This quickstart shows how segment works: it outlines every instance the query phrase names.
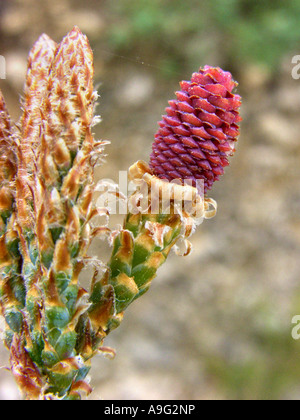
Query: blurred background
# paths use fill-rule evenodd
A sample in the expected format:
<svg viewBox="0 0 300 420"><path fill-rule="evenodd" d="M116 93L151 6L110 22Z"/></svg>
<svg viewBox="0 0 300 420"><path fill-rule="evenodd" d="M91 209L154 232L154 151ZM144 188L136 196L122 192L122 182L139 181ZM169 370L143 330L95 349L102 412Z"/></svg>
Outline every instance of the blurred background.
<svg viewBox="0 0 300 420"><path fill-rule="evenodd" d="M154 133L168 100L173 98L180 80L187 79L201 66L210 64L230 71L239 83L238 93L243 97L241 134L236 155L222 180L215 185L209 195L218 201L218 214L214 219L204 222L192 238L194 252L185 259L172 255L160 271L149 292L127 310L123 324L107 339L106 344L117 349L117 357L112 361L99 357L94 359L91 373L94 390L91 399L300 399L300 342L291 339L292 317L300 313L300 163L300 81L292 78L292 57L300 54L300 0L266 0L262 2L243 0L0 0L0 54L6 58L7 78L0 83L12 116L17 120L20 116L19 103L25 75L27 54L33 43L43 31L58 42L76 23L88 36L94 52L96 83L101 96L98 108L104 122L95 128L96 137L109 140L107 163L97 171L97 177L110 178L118 182L118 170L125 170L138 159L148 160ZM0 369L0 400L20 398L13 380L5 369ZM90 251L107 259L110 251L99 240ZM0 366L8 366L8 354L0 343ZM121 218L115 217L111 223L121 223Z"/></svg>

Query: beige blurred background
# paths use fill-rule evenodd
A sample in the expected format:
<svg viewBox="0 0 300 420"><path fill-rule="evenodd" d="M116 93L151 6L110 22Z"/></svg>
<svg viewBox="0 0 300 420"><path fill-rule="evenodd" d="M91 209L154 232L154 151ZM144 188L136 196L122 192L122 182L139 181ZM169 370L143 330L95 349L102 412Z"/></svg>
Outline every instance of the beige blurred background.
<svg viewBox="0 0 300 420"><path fill-rule="evenodd" d="M94 52L96 81L101 96L98 109L104 121L95 128L96 137L111 140L106 164L97 171L97 176L118 180L118 170L125 170L138 159L148 159L157 122L182 79L188 79L193 71L206 64L219 66L230 71L239 83L239 92L243 97L241 134L236 155L222 180L216 184L210 194L218 203L218 214L214 219L204 222L193 237L194 252L185 259L172 255L160 271L149 292L127 310L123 324L107 339L106 344L117 349L117 357L112 361L99 357L94 359L91 375L94 389L91 399L300 399L300 342L291 339L292 317L300 313L300 162L300 81L292 78L292 57L300 54L300 1L200 0L0 0L0 54L6 58L7 78L0 83L13 118L18 118L28 50L39 35L45 32L57 42L76 24L88 35ZM18 399L18 391L8 371L0 368L0 399ZM109 253L103 243L96 241L91 251L107 260ZM8 366L8 353L0 343L0 367ZM120 223L122 218L114 217L112 223Z"/></svg>

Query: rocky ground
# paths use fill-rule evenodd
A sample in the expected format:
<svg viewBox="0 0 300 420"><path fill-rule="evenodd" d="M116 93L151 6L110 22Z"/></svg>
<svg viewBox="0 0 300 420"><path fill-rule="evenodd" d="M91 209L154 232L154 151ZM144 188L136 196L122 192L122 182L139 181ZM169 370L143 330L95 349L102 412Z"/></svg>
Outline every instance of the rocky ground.
<svg viewBox="0 0 300 420"><path fill-rule="evenodd" d="M214 219L204 222L192 239L195 251L189 256L181 259L173 254L162 268L150 291L127 310L123 324L107 340L106 344L117 349L117 357L112 361L99 357L94 360L91 376L94 389L91 399L298 399L300 395L300 343L291 338L291 318L300 312L299 274L300 270L300 220L299 216L300 196L300 118L300 82L291 78L291 54L287 53L278 64L277 75L274 79L259 66L239 68L240 93L243 98L243 119L238 149L230 167L221 182L217 183L210 195L218 201L218 214ZM24 77L27 50L38 34L46 31L58 41L76 22L90 37L95 46L96 83L101 82L99 112L104 120L96 129L97 137L111 140L106 165L99 169L96 175L118 181L117 174L139 159L148 159L156 124L178 84L158 81L156 71L136 60L132 61L125 57L116 57L112 60L98 48L95 41L105 29L105 20L101 14L93 13L94 2L90 0L84 10L70 8L71 1L38 2L46 11L38 11L34 1L18 1L2 12L1 31L3 35L0 46L7 60L7 80L0 82L12 114L16 117L20 114L17 107ZM18 399L18 392L8 371L0 369L0 399ZM101 242L96 242L90 252L107 258L108 251ZM0 343L0 366L7 366L7 352ZM114 217L112 223L122 222L120 217ZM191 76L180 74L178 80ZM48 19L38 19L41 13Z"/></svg>

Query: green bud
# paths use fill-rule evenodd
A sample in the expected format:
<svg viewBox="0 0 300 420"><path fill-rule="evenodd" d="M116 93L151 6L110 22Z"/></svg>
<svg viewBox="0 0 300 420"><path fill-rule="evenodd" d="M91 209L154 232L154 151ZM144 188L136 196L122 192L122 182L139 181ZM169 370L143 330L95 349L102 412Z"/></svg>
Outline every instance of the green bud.
<svg viewBox="0 0 300 420"><path fill-rule="evenodd" d="M66 327L69 321L70 317L70 315L68 309L64 307L54 306L46 310L46 317L49 329L53 328L57 327L55 328L61 329Z"/></svg>
<svg viewBox="0 0 300 420"><path fill-rule="evenodd" d="M73 356L74 351L76 343L76 339L77 337L75 332L68 332L61 335L56 344L55 349L58 355L60 360L62 360L70 357Z"/></svg>
<svg viewBox="0 0 300 420"><path fill-rule="evenodd" d="M43 351L41 356L43 364L47 367L50 368L54 366L55 364L59 362L59 358L57 354L55 352L47 351Z"/></svg>
<svg viewBox="0 0 300 420"><path fill-rule="evenodd" d="M5 312L5 318L6 322L13 332L18 333L20 333L23 325L23 317L22 313L18 310L14 309L10 309Z"/></svg>

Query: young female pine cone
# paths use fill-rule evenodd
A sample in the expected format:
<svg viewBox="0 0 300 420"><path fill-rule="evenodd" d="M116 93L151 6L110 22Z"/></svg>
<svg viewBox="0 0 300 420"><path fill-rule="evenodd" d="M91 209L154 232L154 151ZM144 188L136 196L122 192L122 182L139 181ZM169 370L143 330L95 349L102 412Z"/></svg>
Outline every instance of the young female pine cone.
<svg viewBox="0 0 300 420"><path fill-rule="evenodd" d="M185 180L189 179L193 186L198 186L205 194L224 172L224 167L229 165L228 158L235 150L235 143L239 134L238 122L242 120L239 114L239 108L241 104L241 97L231 92L238 85L233 80L231 74L219 68L214 68L206 66L192 75L191 81L184 81L180 82L181 90L176 92L177 100L171 100L164 116L159 123L160 127L155 137L150 158L150 166L156 176L171 181L175 179ZM201 189L201 179L204 184Z"/></svg>

